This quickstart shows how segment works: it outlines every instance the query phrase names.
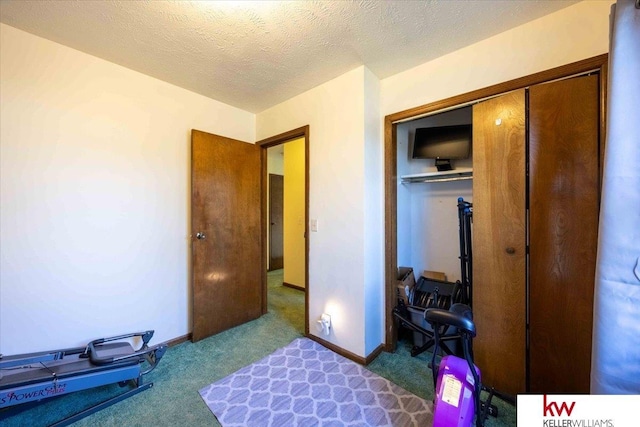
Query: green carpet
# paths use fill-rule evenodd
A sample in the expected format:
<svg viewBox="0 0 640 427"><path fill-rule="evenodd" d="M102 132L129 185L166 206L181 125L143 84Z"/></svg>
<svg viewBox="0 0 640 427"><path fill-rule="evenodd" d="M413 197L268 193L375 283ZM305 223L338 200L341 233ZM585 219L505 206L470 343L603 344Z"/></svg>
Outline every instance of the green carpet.
<svg viewBox="0 0 640 427"><path fill-rule="evenodd" d="M288 344L294 339L304 335L304 292L282 286L282 270L268 273L268 313L258 319L196 343L186 342L169 349L156 369L146 376L145 380L155 383L152 388L75 423L73 427L88 426L216 426L220 425L199 396L198 390L215 381L224 377ZM433 399L433 389L430 371L427 366L430 356L427 352L414 358L410 356L411 343L401 341L395 353L382 353L367 368L425 399ZM91 405L121 392L117 385L111 385L68 395L47 401L2 421L3 427L46 426ZM494 399L499 406L500 418L488 420L489 427L516 425L514 407Z"/></svg>

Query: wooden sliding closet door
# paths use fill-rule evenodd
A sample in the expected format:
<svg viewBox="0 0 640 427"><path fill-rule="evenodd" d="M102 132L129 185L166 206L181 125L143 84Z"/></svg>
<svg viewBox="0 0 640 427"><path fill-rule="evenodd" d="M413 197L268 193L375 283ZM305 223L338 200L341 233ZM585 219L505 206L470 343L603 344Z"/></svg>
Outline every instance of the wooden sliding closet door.
<svg viewBox="0 0 640 427"><path fill-rule="evenodd" d="M599 204L599 91L597 74L532 86L529 91L530 151L530 391L534 393L589 393L590 379L592 318Z"/></svg>
<svg viewBox="0 0 640 427"><path fill-rule="evenodd" d="M473 308L477 331L474 347L475 362L482 370L483 382L502 392L513 394L524 392L526 387L526 338L525 299L526 295L525 238L526 189L525 184L525 93L524 88L477 104L473 108L473 165L474 169L473 188Z"/></svg>

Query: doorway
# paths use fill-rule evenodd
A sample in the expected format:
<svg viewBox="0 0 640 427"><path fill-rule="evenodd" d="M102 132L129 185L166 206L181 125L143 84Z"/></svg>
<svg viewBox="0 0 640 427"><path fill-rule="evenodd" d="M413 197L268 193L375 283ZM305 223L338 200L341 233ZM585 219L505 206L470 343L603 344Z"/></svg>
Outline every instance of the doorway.
<svg viewBox="0 0 640 427"><path fill-rule="evenodd" d="M292 313L301 312L304 318L300 330L305 335L309 335L308 306L308 260L309 244L308 240L309 172L309 127L306 126L257 142L263 152L262 168L265 185L263 189L263 220L265 225L264 248L267 262L264 268L267 273L263 305L265 314L271 304L278 304L286 300L288 304L296 304L295 301L301 301L303 306L302 310L291 310ZM296 325L300 319L291 319ZM283 197L277 195L281 188ZM277 204L281 204L281 213L276 211L280 210ZM292 298L283 298L287 295Z"/></svg>

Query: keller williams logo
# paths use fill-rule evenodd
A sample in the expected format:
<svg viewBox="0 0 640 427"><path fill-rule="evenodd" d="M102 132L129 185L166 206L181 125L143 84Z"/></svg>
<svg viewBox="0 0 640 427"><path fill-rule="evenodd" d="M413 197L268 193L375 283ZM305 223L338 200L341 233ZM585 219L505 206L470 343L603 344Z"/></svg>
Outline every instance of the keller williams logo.
<svg viewBox="0 0 640 427"><path fill-rule="evenodd" d="M571 416L571 414L574 408L576 403L575 401L568 405L567 402L562 402L559 406L557 402L551 401L547 404L547 396L546 393L543 397L543 416L561 416L565 411L567 416Z"/></svg>

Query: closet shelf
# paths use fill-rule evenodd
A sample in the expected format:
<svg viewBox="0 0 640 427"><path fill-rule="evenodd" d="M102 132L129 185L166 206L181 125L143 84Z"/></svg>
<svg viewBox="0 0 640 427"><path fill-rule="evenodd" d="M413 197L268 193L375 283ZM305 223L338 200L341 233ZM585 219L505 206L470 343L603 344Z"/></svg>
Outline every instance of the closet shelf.
<svg viewBox="0 0 640 427"><path fill-rule="evenodd" d="M409 175L404 175L400 177L402 183L440 182L465 180L469 180L473 178L473 174L472 169L454 169L454 170L439 172L431 172Z"/></svg>

